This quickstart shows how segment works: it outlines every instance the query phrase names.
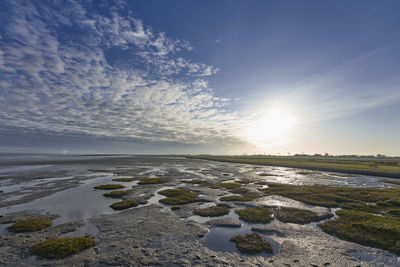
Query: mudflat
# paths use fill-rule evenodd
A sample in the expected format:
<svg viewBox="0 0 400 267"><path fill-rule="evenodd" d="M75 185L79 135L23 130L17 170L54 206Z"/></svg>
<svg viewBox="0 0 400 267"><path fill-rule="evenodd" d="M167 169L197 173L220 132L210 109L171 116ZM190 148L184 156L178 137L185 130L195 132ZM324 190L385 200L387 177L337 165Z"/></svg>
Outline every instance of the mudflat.
<svg viewBox="0 0 400 267"><path fill-rule="evenodd" d="M253 165L212 161L179 157L112 155L63 156L21 157L3 161L0 165L1 186L0 203L0 260L1 264L15 266L63 266L106 266L110 265L135 266L216 266L399 266L398 257L393 251L383 249L376 245L367 246L331 233L325 233L318 225L342 218L334 206L312 204L317 202L308 201L297 197L295 188L283 186L320 186L324 188L366 188L373 190L389 188L396 191L397 185L382 182L380 177L360 175L346 175L320 171L306 171L295 168ZM88 235L94 238L95 244L63 258L50 259L35 255L32 249L37 243L54 238L83 237ZM247 234L257 232L272 248L272 253L247 254L239 251L231 240L235 236ZM7 230L11 225L29 218L40 218L50 220L51 226L32 232L15 233ZM96 186L117 183L112 180L123 177L136 178L120 182L127 191L114 197L106 197L102 195L116 189L95 189ZM284 210L313 217L310 223L303 219L298 223L292 217L289 224L278 220ZM110 205L124 200L133 201L138 204L121 211L112 209ZM205 216L200 216L193 212L215 206L220 207L223 213L210 213ZM239 216L241 210L251 217L253 213L265 223L243 221ZM246 198L234 198L230 201L223 201L219 198L238 195ZM159 201L171 197L175 201ZM396 214L391 214L391 220L396 220ZM269 216L267 220L261 216Z"/></svg>

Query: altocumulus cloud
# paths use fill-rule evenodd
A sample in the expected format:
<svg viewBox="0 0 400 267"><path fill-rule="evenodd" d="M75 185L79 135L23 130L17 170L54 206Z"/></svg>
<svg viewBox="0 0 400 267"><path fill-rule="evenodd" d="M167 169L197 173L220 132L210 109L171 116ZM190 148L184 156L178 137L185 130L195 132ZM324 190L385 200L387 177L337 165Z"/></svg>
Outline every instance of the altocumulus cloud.
<svg viewBox="0 0 400 267"><path fill-rule="evenodd" d="M224 141L237 142L233 121L238 119L236 114L226 111L229 100L216 97L208 86L207 77L219 71L215 67L192 61L179 55L185 50L193 50L192 44L185 40L175 40L168 38L164 32L156 32L126 10L124 2L98 1L10 1L1 3L2 17L0 36L0 120L3 130L14 129L26 132L35 131L58 134L87 135L116 138L163 142L176 142L186 144L200 144Z"/></svg>

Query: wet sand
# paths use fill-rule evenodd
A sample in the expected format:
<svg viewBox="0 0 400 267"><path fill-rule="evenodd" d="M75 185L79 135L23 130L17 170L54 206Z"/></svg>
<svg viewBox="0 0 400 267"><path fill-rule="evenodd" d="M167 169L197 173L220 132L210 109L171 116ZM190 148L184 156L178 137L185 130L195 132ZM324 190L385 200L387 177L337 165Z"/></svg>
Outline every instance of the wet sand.
<svg viewBox="0 0 400 267"><path fill-rule="evenodd" d="M219 198L230 193L223 189L212 189L200 185L184 183L186 179L202 179L217 182L230 179L241 179L296 184L312 184L360 187L384 187L393 186L380 182L380 177L357 175L344 176L326 172L315 171L310 174L299 174L299 169L226 163L175 157L149 156L41 156L43 157L15 158L1 161L0 168L1 184L0 205L0 229L2 234L0 240L0 263L7 265L23 266L42 265L75 265L102 266L113 265L152 266L158 264L168 266L218 265L225 266L358 266L399 266L397 255L382 250L340 240L324 233L313 223L305 225L289 224L276 221L265 225L249 224L239 220L233 209L250 206L285 206L311 210L323 214L327 208L309 206L296 201L276 196L264 197L248 203L226 203L231 209L229 214L221 217L206 218L193 215L193 209L220 203ZM56 236L81 236L87 234L95 236L98 245L77 255L59 260L46 260L30 255L29 248L37 241ZM101 196L105 191L92 189L97 185L110 182L114 178L128 176L137 178L152 177L168 177L168 183L155 185L138 185L136 181L122 184L134 190L122 198L137 200L141 205L121 212L112 210L109 205L117 200ZM247 255L240 253L229 240L233 235L257 231L274 245L274 254ZM186 188L201 193L196 202L182 205L180 210L171 211L170 207L157 201L164 197L156 192L166 188ZM53 218L53 226L47 230L26 234L9 233L6 229L12 222L22 218L39 215ZM235 219L241 227L216 226L212 221L217 219ZM244 187L255 191L263 186L250 183Z"/></svg>

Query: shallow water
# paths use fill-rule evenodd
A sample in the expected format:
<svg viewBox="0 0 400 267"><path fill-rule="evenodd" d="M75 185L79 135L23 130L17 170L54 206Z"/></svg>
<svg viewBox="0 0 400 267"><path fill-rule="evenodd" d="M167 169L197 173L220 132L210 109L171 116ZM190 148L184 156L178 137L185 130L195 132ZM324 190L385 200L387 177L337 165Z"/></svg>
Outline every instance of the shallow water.
<svg viewBox="0 0 400 267"><path fill-rule="evenodd" d="M236 235L241 235L245 234L252 233L251 227L262 225L263 224L251 224L240 220L243 225L239 228L227 227L213 227L204 237L200 239L200 243L209 248L216 251L241 253L237 249L234 243L229 240ZM229 214L223 216L213 217L190 216L188 219L194 220L201 223L216 219L231 217L239 220L239 216L231 209ZM264 239L271 243L273 247L273 253L261 253L255 254L266 257L270 257L278 253L280 244L276 241L270 237L264 234L260 234Z"/></svg>
<svg viewBox="0 0 400 267"><path fill-rule="evenodd" d="M93 188L97 185L105 183L110 183L112 179L119 176L106 175L83 181L83 184L77 187L65 190L43 198L37 199L31 202L8 207L0 208L0 215L7 213L28 210L38 210L47 213L61 215L52 221L54 226L65 223L75 221L82 221L86 222L91 218L99 215L115 213L116 211L109 207L112 203L118 201L115 199L104 197L102 194L109 190L96 190ZM137 184L137 180L132 182L123 182L127 189ZM0 226L0 231L6 233L5 227Z"/></svg>
<svg viewBox="0 0 400 267"><path fill-rule="evenodd" d="M181 179L206 179L210 180L219 179L256 179L260 181L310 185L326 185L360 187L394 187L395 185L380 183L381 177L376 177L361 175L346 175L327 172L313 171L309 174L299 174L300 169L287 168L283 167L257 166L246 164L238 164L174 157L146 156L78 156L46 155L0 155L0 171L4 179L0 181L0 190L3 190L1 201L7 202L24 199L31 193L48 191L50 195L36 199L26 203L0 208L0 215L16 211L31 210L41 210L45 213L57 214L61 216L53 221L53 225L79 220L86 221L86 225L70 235L85 233L95 233L97 229L88 222L92 217L104 214L111 214L116 212L108 206L118 200L101 196L105 191L92 189L95 185L111 182L112 178L119 177L112 174L113 170L127 170L133 172L133 176L140 177L173 177ZM225 246L232 247L233 243L224 237L250 231L251 227L244 223L241 229L212 230L204 239L205 244L209 242L219 242ZM146 205L157 204L162 197L157 191L173 187L160 187ZM189 217L201 223L213 218L206 218L198 216ZM110 170L103 173L99 172L92 173L89 169L95 169ZM136 185L137 181L123 184L128 188ZM7 225L0 225L0 232L4 232ZM273 176L259 176L263 173L273 174ZM236 216L232 211L228 216ZM217 249L223 245L215 245ZM62 191L53 193L57 189ZM64 190L62 186L69 189Z"/></svg>
<svg viewBox="0 0 400 267"><path fill-rule="evenodd" d="M15 172L22 172L34 170L41 169L49 168L55 165L23 165L21 166L16 166L4 167L0 167L0 174L3 174Z"/></svg>

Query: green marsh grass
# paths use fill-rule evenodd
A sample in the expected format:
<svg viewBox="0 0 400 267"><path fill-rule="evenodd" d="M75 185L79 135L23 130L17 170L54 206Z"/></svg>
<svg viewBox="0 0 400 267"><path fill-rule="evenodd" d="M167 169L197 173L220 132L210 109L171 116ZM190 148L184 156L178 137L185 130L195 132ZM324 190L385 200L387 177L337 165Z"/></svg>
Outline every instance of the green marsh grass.
<svg viewBox="0 0 400 267"><path fill-rule="evenodd" d="M52 224L51 220L46 218L27 218L29 219L22 220L15 223L8 227L8 231L13 232L30 232L42 230L46 228L51 226Z"/></svg>
<svg viewBox="0 0 400 267"><path fill-rule="evenodd" d="M324 222L317 225L325 232L345 240L358 243L364 245L380 248L390 251L400 256L400 219L374 215L369 213L351 210L340 210L335 213L340 217L336 219Z"/></svg>
<svg viewBox="0 0 400 267"><path fill-rule="evenodd" d="M271 244L267 241L262 238L258 233L249 233L251 234L239 235L235 236L230 239L230 241L234 242L236 246L237 249L241 252L253 254L264 252L271 253L273 253L273 248Z"/></svg>
<svg viewBox="0 0 400 267"><path fill-rule="evenodd" d="M280 207L282 208L275 209L275 210L274 214L277 219L285 223L290 223L305 224L313 222L316 222L333 217L333 214L329 213L328 213L321 215L312 211L297 209L298 208Z"/></svg>
<svg viewBox="0 0 400 267"><path fill-rule="evenodd" d="M131 182L136 180L136 178L128 177L119 177L121 178L116 178L112 179L112 181L125 182Z"/></svg>
<svg viewBox="0 0 400 267"><path fill-rule="evenodd" d="M273 220L272 215L270 208L266 207L258 207L256 208L247 208L235 210L235 211L239 216L240 219L249 223L268 223L272 221Z"/></svg>
<svg viewBox="0 0 400 267"><path fill-rule="evenodd" d="M120 184L102 184L104 185L99 185L94 187L95 189L108 190L116 189L125 188L125 186Z"/></svg>
<svg viewBox="0 0 400 267"><path fill-rule="evenodd" d="M159 202L170 205L177 205L190 203L195 201L195 200L199 194L199 193L191 191L184 189L168 189L157 192L160 194L166 196L166 198L162 199L159 200Z"/></svg>
<svg viewBox="0 0 400 267"><path fill-rule="evenodd" d="M115 190L113 191L102 194L104 195L102 196L114 198L118 198L122 196L127 194L133 190Z"/></svg>
<svg viewBox="0 0 400 267"><path fill-rule="evenodd" d="M222 206L209 206L211 207L202 208L198 208L194 210L194 214L204 217L212 217L221 216L225 215L229 213L229 208Z"/></svg>
<svg viewBox="0 0 400 267"><path fill-rule="evenodd" d="M144 178L140 179L139 183L137 183L141 185L152 184L158 184L165 183L169 180L167 178L163 178L159 177L160 178Z"/></svg>
<svg viewBox="0 0 400 267"><path fill-rule="evenodd" d="M63 258L76 254L95 245L95 241L93 237L89 236L84 237L64 238L54 238L37 243L32 247L32 252L35 254L40 256L44 258L54 259Z"/></svg>
<svg viewBox="0 0 400 267"><path fill-rule="evenodd" d="M224 196L218 199L221 201L225 201L227 202L231 201L242 202L246 202L254 200L254 199L262 197L263 196L257 193L244 193L246 194L238 195L234 195Z"/></svg>
<svg viewBox="0 0 400 267"><path fill-rule="evenodd" d="M127 209L129 208L138 206L140 204L137 201L133 200L122 200L124 201L115 202L109 206L115 210L122 210Z"/></svg>
<svg viewBox="0 0 400 267"><path fill-rule="evenodd" d="M293 185L285 184L269 183L268 187L260 190L267 195L278 195L300 201L312 205L322 206L325 207L358 210L368 212L385 214L394 209L400 208L400 188L354 188L346 187L324 186Z"/></svg>
<svg viewBox="0 0 400 267"><path fill-rule="evenodd" d="M349 159L334 158L285 156L220 156L203 155L199 156L191 156L194 158L204 159L225 162L240 163L260 165L290 167L304 169L317 170L346 173L381 176L396 178L400 178L400 161L397 159L370 159L348 158Z"/></svg>

